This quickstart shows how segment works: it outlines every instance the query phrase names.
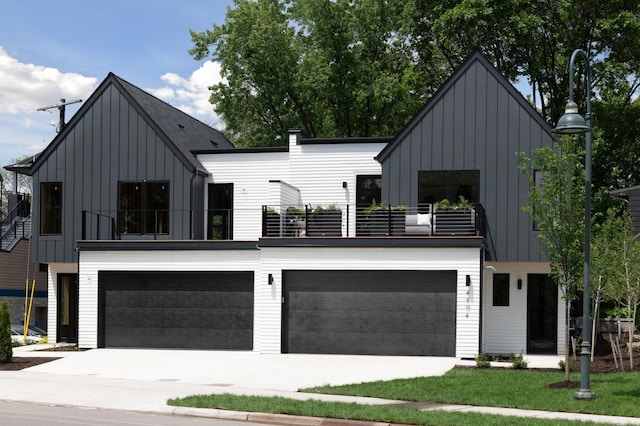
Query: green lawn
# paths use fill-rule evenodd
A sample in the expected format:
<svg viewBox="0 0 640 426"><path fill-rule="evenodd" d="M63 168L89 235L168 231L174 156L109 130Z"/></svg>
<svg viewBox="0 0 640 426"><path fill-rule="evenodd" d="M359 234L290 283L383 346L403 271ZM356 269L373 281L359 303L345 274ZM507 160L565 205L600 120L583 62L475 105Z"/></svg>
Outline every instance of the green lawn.
<svg viewBox="0 0 640 426"><path fill-rule="evenodd" d="M578 389L548 389L546 385L564 380L564 373L544 372L529 370L495 370L471 368L467 369L458 368L447 372L444 376L407 379L332 387L320 387L302 390L309 392L365 396L414 401L425 401L486 406L491 406L601 414L634 417L640 417L640 373L616 373L591 375L591 390L597 394L596 399L591 401L575 400L572 394ZM571 380L579 380L579 374L573 374Z"/></svg>
<svg viewBox="0 0 640 426"><path fill-rule="evenodd" d="M443 376L406 379L341 386L316 387L300 390L304 392L366 396L398 400L436 402L456 404L503 407L635 417L640 417L640 373L617 373L591 375L591 388L597 395L596 400L586 401L574 400L573 395L576 389L549 389L546 385L562 381L564 377L561 372L545 372L530 370L463 369L452 369ZM468 413L452 413L440 411L421 412L413 408L393 406L374 406L306 400L302 401L280 398L225 395L201 395L168 401L170 405L225 409L243 411L291 414L309 416L356 419L409 424L426 424L477 425L481 424L504 425L514 424L514 418ZM516 423L536 425L567 424L563 421L549 421L519 418ZM574 374L571 380L579 380L579 374Z"/></svg>

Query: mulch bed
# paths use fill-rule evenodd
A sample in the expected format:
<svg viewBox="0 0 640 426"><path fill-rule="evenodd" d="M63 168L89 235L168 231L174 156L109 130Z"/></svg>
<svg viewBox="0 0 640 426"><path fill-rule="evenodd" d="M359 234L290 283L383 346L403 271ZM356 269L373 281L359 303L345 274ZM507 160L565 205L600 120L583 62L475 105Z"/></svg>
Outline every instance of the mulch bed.
<svg viewBox="0 0 640 426"><path fill-rule="evenodd" d="M7 363L0 363L0 371L16 371L31 367L48 362L58 359L60 358L55 357L20 357L14 356L11 362Z"/></svg>

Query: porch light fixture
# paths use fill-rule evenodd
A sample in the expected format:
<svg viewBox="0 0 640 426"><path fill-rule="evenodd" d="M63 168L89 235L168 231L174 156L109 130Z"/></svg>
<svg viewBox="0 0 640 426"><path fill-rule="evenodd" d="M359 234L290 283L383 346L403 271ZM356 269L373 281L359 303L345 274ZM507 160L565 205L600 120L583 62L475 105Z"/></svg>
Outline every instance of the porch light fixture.
<svg viewBox="0 0 640 426"><path fill-rule="evenodd" d="M522 289L522 279L518 278L517 281L517 289L520 290Z"/></svg>
<svg viewBox="0 0 640 426"><path fill-rule="evenodd" d="M268 285L273 285L274 279L272 274L270 272L268 275Z"/></svg>
<svg viewBox="0 0 640 426"><path fill-rule="evenodd" d="M471 277L470 275L466 275L466 285L467 287L471 286Z"/></svg>
<svg viewBox="0 0 640 426"><path fill-rule="evenodd" d="M585 134L585 216L584 239L583 298L583 322L581 352L581 378L580 390L574 393L574 398L587 400L594 399L597 395L590 390L590 356L591 346L590 341L591 333L590 310L590 259L591 197L591 171L592 137L591 86L590 66L587 54L582 49L576 49L571 56L569 66L569 99L565 107L565 113L558 121L553 133L564 134ZM574 64L575 59L579 54L583 57L586 67L586 115L584 119L579 113L577 105L573 99L573 86Z"/></svg>

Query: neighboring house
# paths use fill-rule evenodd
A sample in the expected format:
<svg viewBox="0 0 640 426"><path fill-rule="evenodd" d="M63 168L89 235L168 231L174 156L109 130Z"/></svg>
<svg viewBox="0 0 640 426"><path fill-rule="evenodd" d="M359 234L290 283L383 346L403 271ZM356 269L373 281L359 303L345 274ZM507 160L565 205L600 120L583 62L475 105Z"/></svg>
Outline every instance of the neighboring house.
<svg viewBox="0 0 640 426"><path fill-rule="evenodd" d="M627 201L628 209L631 216L631 229L634 235L634 240L640 240L640 185L636 186L630 187L610 191L610 194L614 196L621 197Z"/></svg>
<svg viewBox="0 0 640 426"><path fill-rule="evenodd" d="M553 145L549 126L483 55L475 51L395 138L308 139L299 131L291 131L287 148L235 149L223 136L111 73L29 170L34 179L34 261L49 264L49 334L51 340L77 342L80 347L167 347L252 350L261 352L471 356L478 353L555 353L561 352L563 307L557 287L549 280L549 264L542 258L531 220L521 211L528 198L528 180L519 172L517 152ZM440 200L457 201L461 194L473 205L459 210L446 209Z"/></svg>
<svg viewBox="0 0 640 426"><path fill-rule="evenodd" d="M0 267L0 301L8 300L10 316L13 323L22 323L28 315L30 324L47 329L47 277L46 270L37 263L31 262L31 226L30 195L17 192L18 188L14 188L14 192L7 194L7 212L2 215L1 226ZM4 168L15 173L31 166L33 157ZM29 306L31 310L29 315Z"/></svg>

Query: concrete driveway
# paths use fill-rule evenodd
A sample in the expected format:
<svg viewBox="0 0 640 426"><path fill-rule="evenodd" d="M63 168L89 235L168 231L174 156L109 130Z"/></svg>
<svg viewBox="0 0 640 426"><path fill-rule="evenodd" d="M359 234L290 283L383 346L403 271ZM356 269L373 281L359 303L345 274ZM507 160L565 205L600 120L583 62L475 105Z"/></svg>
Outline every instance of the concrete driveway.
<svg viewBox="0 0 640 426"><path fill-rule="evenodd" d="M295 391L301 388L323 385L336 385L388 379L441 375L454 367L458 359L445 357L414 357L280 354L261 354L253 352L237 351L146 350L134 349L93 349L88 351L78 352L38 352L50 356L64 355L61 359L30 368L24 371L52 374L99 377L140 381L169 382L217 387L242 388L283 391Z"/></svg>

